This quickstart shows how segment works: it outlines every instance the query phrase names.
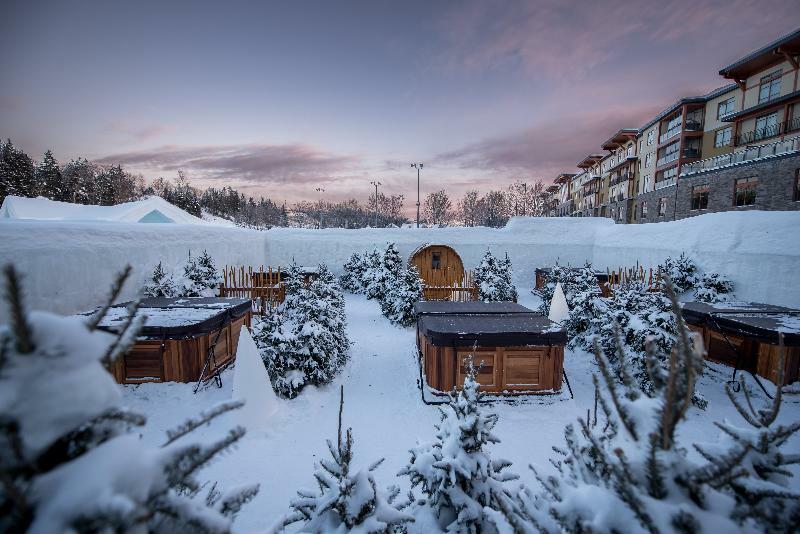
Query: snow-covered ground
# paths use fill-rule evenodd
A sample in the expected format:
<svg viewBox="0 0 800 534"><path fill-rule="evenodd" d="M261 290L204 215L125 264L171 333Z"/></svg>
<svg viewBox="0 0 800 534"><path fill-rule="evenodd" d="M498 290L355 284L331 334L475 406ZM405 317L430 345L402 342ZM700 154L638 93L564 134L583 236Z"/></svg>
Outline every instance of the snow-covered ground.
<svg viewBox="0 0 800 534"><path fill-rule="evenodd" d="M348 334L353 343L350 362L333 384L323 388L306 388L296 400L283 400L269 429L247 435L235 449L204 471L205 478L218 481L222 487L258 482L262 488L255 500L244 508L235 525L239 532L262 531L289 510L288 504L299 488L317 489L312 475L315 461L327 455L325 440L336 438L339 385L344 385L345 397L344 422L354 430L356 467L364 466L385 455L386 460L375 473L379 486L397 484L407 488L407 481L394 475L409 460L408 450L418 440L431 440L438 417L437 407L423 404L417 384L418 376L414 330L394 327L381 315L378 304L358 295L347 295ZM587 353L566 351L565 366L575 397L545 397L486 406L501 416L495 432L503 442L491 448L492 454L513 461L512 471L519 474L523 483L536 488L529 463L548 473L552 446L562 444L564 425L575 420L593 406L592 373L597 369ZM165 430L215 403L231 397L233 372L225 372L221 390L211 384L194 396L192 384L147 384L125 387L125 399L131 408L147 415L149 422L142 438L155 445L163 443ZM725 418L742 423L723 391L731 369L719 366L710 366L698 387L710 404L704 412L692 407L682 428L683 443L714 440L718 432L711 422ZM191 439L212 440L237 423L234 414L224 416L192 435ZM800 398L791 395L785 402L779 419L784 422L800 420ZM537 304L528 286L519 286L521 303L533 308ZM788 444L787 450L800 450L800 438ZM800 470L796 471L793 488L800 489ZM758 390L755 397L765 399Z"/></svg>
<svg viewBox="0 0 800 534"><path fill-rule="evenodd" d="M578 264L589 261L601 269L640 264L647 268L684 251L694 258L701 270L712 270L731 278L741 299L800 307L800 285L796 269L800 262L800 212L768 212L748 211L708 214L679 221L640 225L618 225L606 218L513 218L505 228L458 228L330 229L322 230L283 228L260 231L211 224L195 225L117 223L105 222L0 220L0 265L12 261L25 276L28 301L34 308L69 314L93 308L104 298L115 274L130 262L134 276L121 298L130 299L151 273L154 265L161 261L168 270L180 266L189 254L207 250L219 265L286 265L294 260L303 265L314 265L323 260L337 274L351 253L394 241L405 258L424 243L449 244L460 254L467 269L476 266L488 246L497 255L508 254L515 268L515 283L519 286L530 285L536 267L552 265L556 260ZM0 307L0 323L7 322L7 311Z"/></svg>

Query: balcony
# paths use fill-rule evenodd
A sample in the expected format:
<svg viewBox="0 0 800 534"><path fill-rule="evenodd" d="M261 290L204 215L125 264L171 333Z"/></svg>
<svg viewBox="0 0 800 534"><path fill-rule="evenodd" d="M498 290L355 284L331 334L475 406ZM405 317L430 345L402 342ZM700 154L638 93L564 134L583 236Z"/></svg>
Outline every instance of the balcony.
<svg viewBox="0 0 800 534"><path fill-rule="evenodd" d="M692 158L696 159L701 157L701 152L699 148L687 148L683 149L683 158Z"/></svg>
<svg viewBox="0 0 800 534"><path fill-rule="evenodd" d="M687 131L702 131L703 129L703 125L701 121L687 119L687 121L684 129Z"/></svg>
<svg viewBox="0 0 800 534"><path fill-rule="evenodd" d="M793 152L800 152L800 136L795 138L773 143L749 147L743 150L736 152L722 155L683 165L681 169L681 176L711 170L722 168L746 162Z"/></svg>
<svg viewBox="0 0 800 534"><path fill-rule="evenodd" d="M654 190L658 190L666 188L676 184L677 177L675 176L656 182Z"/></svg>
<svg viewBox="0 0 800 534"><path fill-rule="evenodd" d="M679 125L672 127L659 137L659 144L663 144L663 143L679 134L681 131L681 125Z"/></svg>
<svg viewBox="0 0 800 534"><path fill-rule="evenodd" d="M739 146L744 145L773 137L800 130L800 116L790 121L768 126L764 128L756 129L736 135L734 146Z"/></svg>
<svg viewBox="0 0 800 534"><path fill-rule="evenodd" d="M611 180L609 186L613 186L627 181L632 178L632 174L630 173L624 173L616 177Z"/></svg>
<svg viewBox="0 0 800 534"><path fill-rule="evenodd" d="M681 152L677 150L673 152L662 157L658 159L656 163L656 167L660 167L667 164L677 160Z"/></svg>

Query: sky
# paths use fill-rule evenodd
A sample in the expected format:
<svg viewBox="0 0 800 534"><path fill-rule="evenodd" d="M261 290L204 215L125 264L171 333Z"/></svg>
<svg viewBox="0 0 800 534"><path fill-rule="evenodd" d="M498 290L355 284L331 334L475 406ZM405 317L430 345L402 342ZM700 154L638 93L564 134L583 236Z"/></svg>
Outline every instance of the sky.
<svg viewBox="0 0 800 534"><path fill-rule="evenodd" d="M409 210L416 201L416 173L411 162L422 162L421 195L444 188L454 197L470 189L502 189L515 179L550 183L558 172L574 172L575 164L621 127L639 127L680 97L701 94L725 84L718 71L747 53L800 26L798 1L713 0L609 1L294 1L69 1L3 0L0 16L0 133L37 159L49 148L62 163L78 156L121 166L146 178L174 178L182 168L196 187L229 186L279 201L367 199L376 180L385 194L404 194Z"/></svg>

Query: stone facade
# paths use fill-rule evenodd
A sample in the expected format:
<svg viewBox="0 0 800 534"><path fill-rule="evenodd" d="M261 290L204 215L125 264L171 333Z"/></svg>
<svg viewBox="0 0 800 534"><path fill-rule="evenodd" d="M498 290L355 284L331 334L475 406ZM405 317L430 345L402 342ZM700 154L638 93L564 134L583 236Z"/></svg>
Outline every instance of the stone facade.
<svg viewBox="0 0 800 534"><path fill-rule="evenodd" d="M800 153L794 153L740 164L729 167L679 177L678 187L678 203L676 213L677 219L708 213L733 210L800 210L800 202L795 199L796 180L800 169ZM757 179L755 203L749 206L735 206L734 200L735 180L752 177ZM692 211L692 187L708 185L708 205L706 209Z"/></svg>
<svg viewBox="0 0 800 534"><path fill-rule="evenodd" d="M630 222L637 223L642 223L661 222L674 220L675 208L676 185L657 190L641 194L637 196L633 205L633 216ZM644 204L647 207L645 215L642 208Z"/></svg>

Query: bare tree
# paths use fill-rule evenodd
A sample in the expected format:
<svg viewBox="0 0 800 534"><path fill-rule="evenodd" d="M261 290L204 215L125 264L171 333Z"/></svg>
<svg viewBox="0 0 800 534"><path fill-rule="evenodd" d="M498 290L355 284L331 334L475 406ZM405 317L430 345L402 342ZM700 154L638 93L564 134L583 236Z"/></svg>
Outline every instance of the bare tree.
<svg viewBox="0 0 800 534"><path fill-rule="evenodd" d="M479 214L479 193L475 190L471 190L466 193L458 203L457 212L463 224L470 227L478 224Z"/></svg>
<svg viewBox="0 0 800 534"><path fill-rule="evenodd" d="M525 182L521 180L517 180L508 187L507 198L511 216L542 216L544 213L544 203L545 199L544 190L544 185L539 181L531 183Z"/></svg>
<svg viewBox="0 0 800 534"><path fill-rule="evenodd" d="M447 224L452 220L452 204L447 194L443 189L439 191L430 193L426 198L424 211L426 220L430 224L436 225Z"/></svg>
<svg viewBox="0 0 800 534"><path fill-rule="evenodd" d="M480 199L478 203L480 217L479 220L481 225L492 227L501 227L505 225L508 220L510 215L509 204L506 195L503 191L491 191Z"/></svg>

